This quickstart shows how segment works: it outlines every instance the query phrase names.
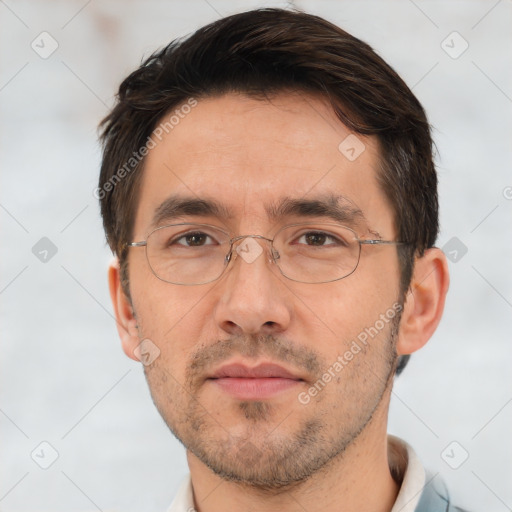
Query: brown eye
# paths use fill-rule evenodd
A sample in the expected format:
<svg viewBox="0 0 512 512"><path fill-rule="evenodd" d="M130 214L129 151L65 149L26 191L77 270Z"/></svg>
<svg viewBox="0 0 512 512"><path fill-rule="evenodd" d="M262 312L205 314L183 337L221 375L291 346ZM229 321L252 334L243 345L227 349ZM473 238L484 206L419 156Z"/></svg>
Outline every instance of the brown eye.
<svg viewBox="0 0 512 512"><path fill-rule="evenodd" d="M326 241L327 237L325 234L321 233L310 233L304 236L307 244L310 245L324 245Z"/></svg>
<svg viewBox="0 0 512 512"><path fill-rule="evenodd" d="M205 244L208 236L202 233L195 233L193 234L187 235L187 236L183 238L185 239L188 245L195 246L200 246Z"/></svg>
<svg viewBox="0 0 512 512"><path fill-rule="evenodd" d="M298 239L296 243L311 246L321 247L337 245L344 245L344 241L328 233L319 231L313 231L302 234Z"/></svg>
<svg viewBox="0 0 512 512"><path fill-rule="evenodd" d="M172 245L176 244L181 245L187 247L199 247L209 245L213 245L214 241L211 236L203 232L195 232L191 233L187 233L178 237L171 242Z"/></svg>

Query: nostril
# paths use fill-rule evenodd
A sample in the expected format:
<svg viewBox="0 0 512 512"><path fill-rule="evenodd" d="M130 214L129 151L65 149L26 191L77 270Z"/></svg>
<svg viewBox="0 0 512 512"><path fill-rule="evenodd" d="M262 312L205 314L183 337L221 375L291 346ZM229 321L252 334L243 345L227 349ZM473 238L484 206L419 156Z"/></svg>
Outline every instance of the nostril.
<svg viewBox="0 0 512 512"><path fill-rule="evenodd" d="M227 321L223 322L222 327L224 331L234 336L236 335L240 335L244 333L243 329L237 324L234 322L229 320L225 320Z"/></svg>

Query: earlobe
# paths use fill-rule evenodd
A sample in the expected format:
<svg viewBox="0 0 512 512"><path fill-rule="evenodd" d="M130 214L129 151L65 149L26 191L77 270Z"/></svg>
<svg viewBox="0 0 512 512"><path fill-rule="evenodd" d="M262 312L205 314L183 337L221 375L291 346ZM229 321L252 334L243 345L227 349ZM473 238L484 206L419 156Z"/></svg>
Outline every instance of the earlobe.
<svg viewBox="0 0 512 512"><path fill-rule="evenodd" d="M444 308L445 300L449 284L449 275L447 261L443 252L437 248L432 248L425 251L424 256L416 258L414 270L409 291L406 293L404 308L401 319L398 339L396 348L399 355L411 354L425 345L432 335L440 322Z"/></svg>
<svg viewBox="0 0 512 512"><path fill-rule="evenodd" d="M121 285L121 280L119 262L116 257L109 266L108 275L110 294L116 320L117 328L122 344L123 350L127 356L135 360L139 361L134 352L140 342L138 334L137 323L132 306Z"/></svg>

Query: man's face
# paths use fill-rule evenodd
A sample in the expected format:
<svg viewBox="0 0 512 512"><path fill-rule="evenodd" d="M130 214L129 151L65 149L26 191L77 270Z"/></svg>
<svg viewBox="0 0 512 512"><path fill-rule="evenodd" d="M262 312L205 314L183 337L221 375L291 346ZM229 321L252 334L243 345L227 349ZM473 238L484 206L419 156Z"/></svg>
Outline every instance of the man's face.
<svg viewBox="0 0 512 512"><path fill-rule="evenodd" d="M160 356L145 369L152 396L165 421L190 452L220 476L262 487L277 487L305 479L351 445L360 433L385 419L389 387L396 357L390 316L399 295L399 268L395 246L363 246L357 270L344 279L322 284L306 284L286 279L269 259L269 243L253 238L264 249L253 262L237 256L217 282L192 286L169 284L158 279L149 268L143 248L130 248L129 260L130 293L141 339L149 339L160 349ZM334 196L343 210L363 212L346 221L361 238L395 239L392 211L377 183L378 149L375 139L358 137L365 149L359 156L341 143L351 134L325 102L308 96L282 94L269 101L256 100L233 94L202 100L147 155L132 240L144 240L154 228L155 213L167 199L214 201L230 214L226 217L191 210L160 220L158 225L186 222L216 225L234 235L256 234L271 238L284 224L337 222L321 209L297 208L282 217L268 217L286 201L316 201L332 207ZM222 367L233 364L256 372L250 382L246 374ZM271 368L264 364L276 364L288 373L288 379Z"/></svg>

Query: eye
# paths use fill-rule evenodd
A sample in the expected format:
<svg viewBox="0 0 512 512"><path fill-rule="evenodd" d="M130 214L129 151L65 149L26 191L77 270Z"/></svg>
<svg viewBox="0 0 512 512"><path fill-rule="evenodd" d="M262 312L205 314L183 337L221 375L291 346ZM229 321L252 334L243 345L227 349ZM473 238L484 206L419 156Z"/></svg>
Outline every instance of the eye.
<svg viewBox="0 0 512 512"><path fill-rule="evenodd" d="M316 246L323 247L321 246L347 245L344 240L331 234L325 232L319 231L310 231L303 234L297 239L296 244L303 244L309 246Z"/></svg>
<svg viewBox="0 0 512 512"><path fill-rule="evenodd" d="M217 243L211 236L206 233L197 231L199 232L190 232L180 236L170 241L169 245L175 244L184 246L189 247L199 247L207 245L213 245Z"/></svg>

